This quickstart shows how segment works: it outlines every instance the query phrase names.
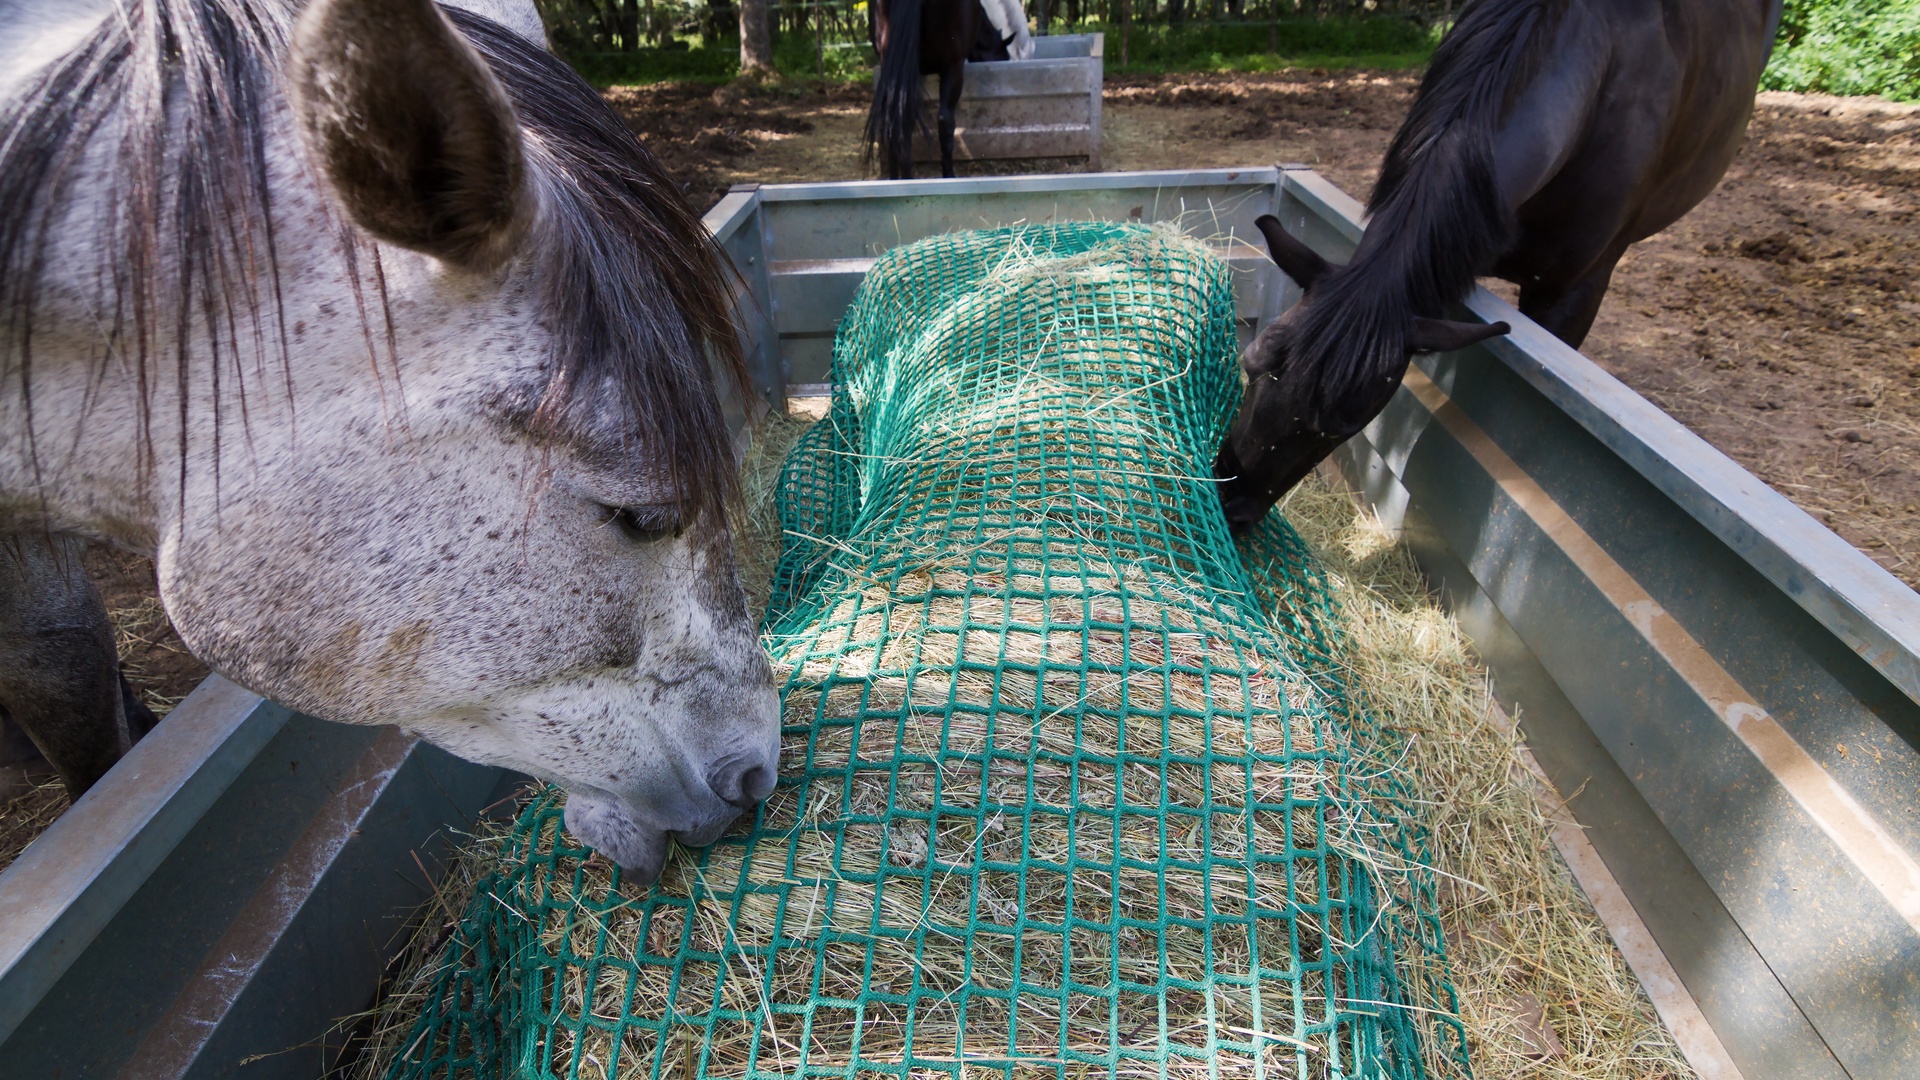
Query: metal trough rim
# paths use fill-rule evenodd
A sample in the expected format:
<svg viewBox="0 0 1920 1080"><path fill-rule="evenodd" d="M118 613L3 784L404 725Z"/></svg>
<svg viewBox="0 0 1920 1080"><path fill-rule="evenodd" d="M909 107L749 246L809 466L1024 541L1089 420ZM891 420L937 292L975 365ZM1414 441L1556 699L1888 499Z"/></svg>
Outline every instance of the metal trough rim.
<svg viewBox="0 0 1920 1080"><path fill-rule="evenodd" d="M1484 349L1664 495L1683 516L1691 517L1907 696L1920 702L1920 597L1870 559L1589 360L1550 337L1482 288L1464 306L1487 320L1505 318L1517 328L1511 338L1492 341ZM16 1031L25 1016L288 720L288 712L216 677L207 681L174 712L163 739L148 740L46 832L0 879L0 1045ZM1305 167L1260 168L753 186L734 189L705 216L707 225L721 241L764 227L763 204L1060 193L1053 216L1073 209L1074 197L1115 190L1150 191L1157 206L1174 206L1184 190L1223 185L1251 188L1252 206L1285 193L1351 242L1363 229L1360 205Z"/></svg>
<svg viewBox="0 0 1920 1080"><path fill-rule="evenodd" d="M5 1040L156 868L290 717L289 711L215 675L205 680L167 716L164 737L145 739L26 849L0 877L0 1044Z"/></svg>

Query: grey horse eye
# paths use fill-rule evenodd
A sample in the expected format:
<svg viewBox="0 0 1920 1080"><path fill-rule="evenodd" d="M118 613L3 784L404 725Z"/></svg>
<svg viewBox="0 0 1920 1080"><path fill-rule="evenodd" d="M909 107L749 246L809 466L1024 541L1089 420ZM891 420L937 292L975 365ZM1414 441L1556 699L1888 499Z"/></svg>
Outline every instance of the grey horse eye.
<svg viewBox="0 0 1920 1080"><path fill-rule="evenodd" d="M626 539L636 543L652 543L679 535L682 529L680 507L670 504L635 506L603 506L605 522L614 525Z"/></svg>

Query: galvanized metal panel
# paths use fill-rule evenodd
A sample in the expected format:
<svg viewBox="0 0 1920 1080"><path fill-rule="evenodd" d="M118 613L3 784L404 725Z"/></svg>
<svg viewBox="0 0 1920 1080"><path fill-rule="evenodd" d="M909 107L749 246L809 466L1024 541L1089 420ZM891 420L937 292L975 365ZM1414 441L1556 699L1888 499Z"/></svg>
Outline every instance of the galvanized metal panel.
<svg viewBox="0 0 1920 1080"><path fill-rule="evenodd" d="M1369 432L1369 442L1406 449L1402 474L1451 550L1466 553L1463 563L1587 723L1724 905L1788 997L1795 999L1820 1039L1795 1041L1759 1061L1750 1052L1787 1034L1774 1009L1708 1011L1736 1059L1760 1075L1819 1075L1820 1043L1832 1044L1841 1060L1869 1058L1888 1068L1911 1057L1895 1031L1883 1028L1903 1012L1887 1006L1912 996L1900 939L1909 932L1696 695L1646 644L1634 627L1456 444L1403 396ZM1724 971L1682 967L1689 955L1724 950L1724 943L1675 936L1672 919L1648 923L1689 985L1701 982L1702 1009L1727 992ZM1877 981L1867 1009L1819 1001L1820 973L1845 968L1859 986ZM1564 733L1541 729L1523 708L1520 719L1533 746L1565 756ZM1625 879L1649 857L1645 850L1625 850L1595 829L1596 840L1626 867ZM1668 522L1659 534L1678 547L1685 523ZM1575 814L1585 813L1592 801L1575 800ZM1788 1073L1782 1060L1801 1066Z"/></svg>
<svg viewBox="0 0 1920 1080"><path fill-rule="evenodd" d="M962 99L962 108L996 98L1040 97L1061 97L1061 105L1078 104L1084 116L1089 89L1098 89L1098 64L1090 65L1084 57L1055 59L978 63L966 63L964 70L965 90ZM1090 82L1089 72L1096 74Z"/></svg>
<svg viewBox="0 0 1920 1080"><path fill-rule="evenodd" d="M60 980L168 856L286 722L288 711L216 677L205 681L0 876L0 1049L46 994Z"/></svg>
<svg viewBox="0 0 1920 1080"><path fill-rule="evenodd" d="M1015 177L785 185L761 188L769 258L781 261L869 258L898 244L958 230L1066 220L1180 221L1196 234L1212 237L1235 236L1255 245L1259 242L1253 219L1274 209L1276 169L1179 171L1091 176L1071 174Z"/></svg>
<svg viewBox="0 0 1920 1080"><path fill-rule="evenodd" d="M223 942L206 955L193 987L177 999L120 1074L128 1080L209 1080L232 1076L305 1080L337 1053L344 1039L338 1021L368 1007L383 968L401 943L408 919L430 898L430 882L422 875L436 875L495 791L502 770L474 765L390 729L377 740L254 896Z"/></svg>
<svg viewBox="0 0 1920 1080"><path fill-rule="evenodd" d="M774 325L779 335L832 335L841 316L849 306L874 258L819 260L787 260L773 263L769 281Z"/></svg>
<svg viewBox="0 0 1920 1080"><path fill-rule="evenodd" d="M1448 492L1446 505L1432 514L1454 549L1473 553L1467 564L1634 783L1838 1058L1856 1076L1920 1073L1920 935L1872 884L1859 862L1831 840L1788 789L1738 738L1672 659L1653 650L1630 612L1619 609L1498 490L1465 454L1437 440L1409 458L1405 478L1410 489ZM1814 713L1846 704L1817 688L1837 677L1856 682L1867 666L1848 656L1861 672L1833 672L1831 656L1810 655L1796 646L1805 612L1773 596L1765 581L1603 447L1573 445L1592 437L1543 411L1530 416L1515 394L1494 393L1505 367L1448 359L1460 404L1695 638L1732 671L1759 664L1784 676L1746 689L1806 746L1821 747L1806 738L1807 690L1813 688ZM1881 736L1873 746L1889 779L1914 767L1911 751L1854 698L1851 705ZM1880 821L1910 845L1912 825L1882 814ZM1849 788L1854 799L1871 804L1871 790Z"/></svg>
<svg viewBox="0 0 1920 1080"><path fill-rule="evenodd" d="M833 340L831 333L807 337L790 337L782 339L783 367L789 387L807 384L826 385L830 380Z"/></svg>
<svg viewBox="0 0 1920 1080"><path fill-rule="evenodd" d="M1481 290L1466 305L1486 321L1506 319L1516 327L1513 335L1490 346L1490 351L1672 499L1869 662L1908 697L1920 702L1920 596L1772 489L1585 358L1527 320L1514 321L1505 302Z"/></svg>
<svg viewBox="0 0 1920 1080"><path fill-rule="evenodd" d="M1920 849L1920 755L1910 743L1920 741L1920 709L1851 651L1840 647L1796 604L1685 509L1659 495L1643 475L1579 427L1580 438L1566 437L1565 416L1506 366L1454 357L1433 362L1435 373L1453 387L1452 398L1486 430L1600 542L1759 702L1909 850Z"/></svg>
<svg viewBox="0 0 1920 1080"><path fill-rule="evenodd" d="M1242 338L1293 301L1293 286L1267 259L1252 221L1275 208L1276 169L1117 174L1106 176L1077 175L767 186L757 190L769 281L762 301L771 309L787 383L823 383L830 372L832 334L873 258L891 246L963 228L986 228L1065 219L1180 221L1213 241L1235 271L1236 305L1243 315Z"/></svg>
<svg viewBox="0 0 1920 1080"><path fill-rule="evenodd" d="M37 1000L8 1040L0 1044L0 1057L22 1076L51 1076L63 1068L69 1076L112 1077L176 996L191 983L204 958L291 845L333 795L335 783L363 755L378 733L375 729L328 724L295 715L286 719L168 853L109 916L94 941ZM86 844L74 841L62 850L85 853Z"/></svg>
<svg viewBox="0 0 1920 1080"><path fill-rule="evenodd" d="M830 336L837 330L839 320L850 305L874 258L774 261L769 279L775 327L782 338ZM1275 305L1286 281L1263 252L1241 242L1215 248L1233 272L1236 311L1259 312ZM1259 320L1251 316L1243 320L1250 326Z"/></svg>
<svg viewBox="0 0 1920 1080"><path fill-rule="evenodd" d="M1840 1080L1847 1075L1733 918L1551 676L1424 511L1426 501L1449 505L1447 492L1428 490L1417 500L1399 481L1408 454L1430 426L1414 413L1415 430L1400 429L1390 420L1347 442L1335 456L1345 480L1402 537L1492 673L1496 697L1512 716L1521 717L1529 747L1558 791L1565 793L1588 838L1745 1076L1803 1080ZM1384 431L1382 442L1399 462L1394 466L1372 437Z"/></svg>
<svg viewBox="0 0 1920 1080"><path fill-rule="evenodd" d="M296 716L287 721L156 869L111 917L94 942L41 997L0 1050L0 1075L133 1077L320 1076L323 1058L341 1044L335 1021L365 1008L406 918L431 894L422 872L436 870L494 790L502 770L466 763L391 729L351 727Z"/></svg>
<svg viewBox="0 0 1920 1080"><path fill-rule="evenodd" d="M1104 49L1104 33L1088 34L1067 34L1034 36L1030 39L1035 49L1029 60L1047 60L1071 58L1102 58Z"/></svg>
<svg viewBox="0 0 1920 1080"><path fill-rule="evenodd" d="M703 223L721 246L736 270L733 286L736 321L748 375L757 397L752 403L738 401L728 373L715 369L716 384L721 388L729 427L741 433L771 405L783 404L775 395L780 381L778 340L771 327L771 313L763 299L767 294L766 269L758 223L756 185L745 185L732 190L703 217Z"/></svg>
<svg viewBox="0 0 1920 1080"><path fill-rule="evenodd" d="M955 158L969 160L1080 156L1088 158L1092 169L1100 168L1103 73L1103 35L1064 35L1034 40L1046 45L1030 60L964 64L962 94L956 109ZM920 161L939 160L939 148L931 133L937 130L938 88L930 76L925 96L927 128L915 141L915 156Z"/></svg>

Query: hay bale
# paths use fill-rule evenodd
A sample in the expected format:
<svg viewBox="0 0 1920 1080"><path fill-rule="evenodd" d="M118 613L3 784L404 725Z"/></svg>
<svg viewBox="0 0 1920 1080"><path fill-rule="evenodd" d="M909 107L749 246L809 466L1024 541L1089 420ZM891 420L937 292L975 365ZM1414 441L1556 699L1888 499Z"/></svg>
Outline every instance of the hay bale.
<svg viewBox="0 0 1920 1080"><path fill-rule="evenodd" d="M1514 737L1485 722L1492 705L1485 671L1472 656L1460 629L1432 596L1407 550L1336 483L1316 474L1291 496L1282 510L1314 550L1338 599L1350 649L1340 661L1349 682L1363 687L1378 723L1407 734L1401 772L1415 801L1428 808L1434 863L1441 875L1437 907L1476 1074L1484 1080L1541 1075L1527 1038L1514 1027L1510 1003L1523 994L1538 1000L1566 1055L1552 1062L1552 1074L1582 1080L1682 1080L1693 1075L1547 837L1549 827L1520 770ZM416 1024L449 959L440 952L482 882L520 865L502 828L472 839L437 898L422 909L407 962L375 1009L370 1049L355 1076L378 1078L417 1034ZM576 895L586 901L614 896L612 867L585 859L579 877L562 880L555 899ZM865 969L864 956L822 968L822 988L855 997ZM889 830L889 864L913 867L926 840L918 830ZM670 1042L663 1059L670 1075L697 1073L699 1040L684 1036ZM725 941L726 907L707 903L695 925L703 946ZM758 523L742 544L778 542L771 500L752 501ZM611 1037L602 1031L582 1046L583 1075L596 1076L589 1061L608 1062ZM925 807L936 769L922 764L900 785ZM669 914L649 926L653 952L666 952L681 929ZM747 490L768 490L779 455L756 457ZM606 920L610 937L638 939L629 903ZM908 728L910 757L932 761L926 726ZM878 811L886 795L875 783L855 788L860 810ZM1019 902L995 895L986 907L1003 922L1012 923ZM678 864L667 887L690 896L695 885ZM720 1055L738 1064L744 1040L738 1039ZM982 830L986 844L1001 838L1005 823ZM790 443L797 432L783 425L773 435ZM844 910L857 917L863 909L850 897ZM576 982L567 996L582 999L586 987ZM894 746L876 741L876 758ZM578 844L551 836L563 850Z"/></svg>

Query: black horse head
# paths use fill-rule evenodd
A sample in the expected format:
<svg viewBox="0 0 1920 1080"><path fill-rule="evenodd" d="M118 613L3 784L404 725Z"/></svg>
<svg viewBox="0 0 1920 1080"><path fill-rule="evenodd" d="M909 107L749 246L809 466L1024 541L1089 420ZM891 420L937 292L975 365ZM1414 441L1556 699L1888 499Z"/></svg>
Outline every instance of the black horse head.
<svg viewBox="0 0 1920 1080"><path fill-rule="evenodd" d="M1507 323L1478 324L1415 316L1400 296L1359 263L1335 266L1286 232L1277 218L1263 215L1257 222L1275 263L1303 289L1302 301L1263 328L1241 357L1248 383L1241 409L1214 465L1226 514L1235 530L1254 524L1291 488L1337 447L1377 415L1399 384L1411 353L1454 350L1508 332Z"/></svg>

